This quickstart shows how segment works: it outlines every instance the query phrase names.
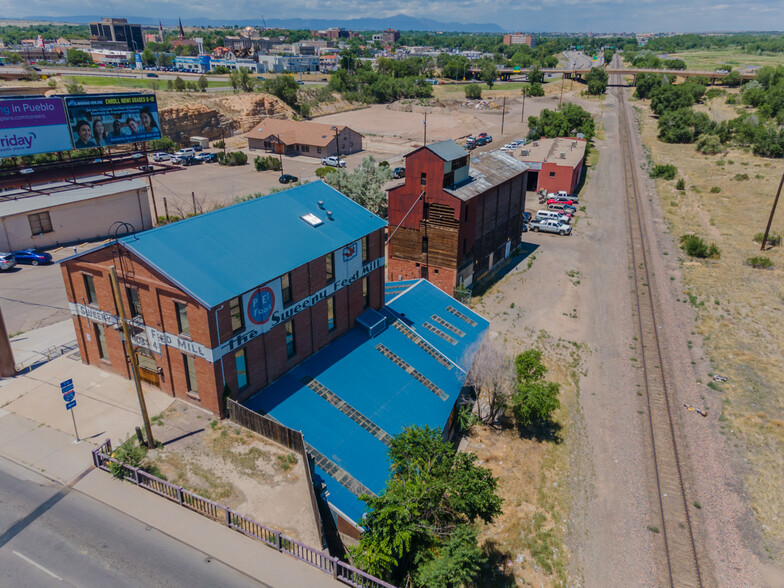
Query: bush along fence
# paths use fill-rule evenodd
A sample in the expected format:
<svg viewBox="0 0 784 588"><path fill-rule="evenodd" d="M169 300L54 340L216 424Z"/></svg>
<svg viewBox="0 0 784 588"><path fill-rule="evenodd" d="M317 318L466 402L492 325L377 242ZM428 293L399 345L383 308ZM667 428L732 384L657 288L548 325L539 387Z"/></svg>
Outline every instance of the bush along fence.
<svg viewBox="0 0 784 588"><path fill-rule="evenodd" d="M322 571L341 583L358 588L396 588L391 585L320 550L315 549L234 511L228 507L204 498L197 494L156 477L140 469L120 462L111 456L112 452L111 443L108 439L92 452L94 464L97 468L109 472L109 464L116 464L121 468L122 478L206 517L225 524L228 527L265 544L280 552L285 553Z"/></svg>

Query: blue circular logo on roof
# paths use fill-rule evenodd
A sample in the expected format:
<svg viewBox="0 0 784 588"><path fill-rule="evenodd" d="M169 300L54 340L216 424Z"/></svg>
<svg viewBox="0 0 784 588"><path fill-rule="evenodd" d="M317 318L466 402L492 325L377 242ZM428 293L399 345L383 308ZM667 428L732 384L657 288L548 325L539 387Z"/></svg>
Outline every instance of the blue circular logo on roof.
<svg viewBox="0 0 784 588"><path fill-rule="evenodd" d="M265 324L271 318L275 305L275 296L273 291L268 287L263 287L257 289L250 297L247 308L247 313L251 322L257 325Z"/></svg>

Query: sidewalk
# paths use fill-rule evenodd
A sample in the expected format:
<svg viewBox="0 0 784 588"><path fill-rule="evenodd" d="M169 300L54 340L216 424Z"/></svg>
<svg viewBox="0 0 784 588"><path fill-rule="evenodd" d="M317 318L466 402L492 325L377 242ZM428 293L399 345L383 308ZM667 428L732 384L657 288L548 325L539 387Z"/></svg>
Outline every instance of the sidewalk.
<svg viewBox="0 0 784 588"><path fill-rule="evenodd" d="M45 362L50 358L46 352L52 350L58 355L78 351L78 346L72 318L48 326L22 333L10 339L16 365L25 367ZM1 386L5 380L0 380Z"/></svg>
<svg viewBox="0 0 784 588"><path fill-rule="evenodd" d="M322 572L156 495L114 478L104 471L93 469L91 451L109 437L115 447L134 433L135 427L142 425L135 389L131 381L84 364L65 355L53 360L27 374L3 380L0 386L0 454L53 480L91 497L218 559L267 585L275 587L302 586L343 586ZM65 408L59 384L66 379L73 379L77 405L74 412L81 442L76 444L71 416ZM148 410L151 417L160 413L173 403L173 398L154 388L144 387Z"/></svg>

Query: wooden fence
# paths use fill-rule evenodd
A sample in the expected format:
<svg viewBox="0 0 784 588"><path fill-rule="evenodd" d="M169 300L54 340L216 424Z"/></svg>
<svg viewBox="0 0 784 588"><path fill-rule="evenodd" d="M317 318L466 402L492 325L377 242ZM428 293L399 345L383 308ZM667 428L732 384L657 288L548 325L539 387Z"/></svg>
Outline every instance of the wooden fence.
<svg viewBox="0 0 784 588"><path fill-rule="evenodd" d="M320 550L315 549L234 511L228 507L204 498L181 487L160 479L140 469L120 462L111 456L111 444L109 439L92 452L94 465L105 471L110 471L109 464L114 464L116 475L141 487L216 521L223 523L228 527L308 564L331 576L336 580L356 588L396 588L391 585Z"/></svg>

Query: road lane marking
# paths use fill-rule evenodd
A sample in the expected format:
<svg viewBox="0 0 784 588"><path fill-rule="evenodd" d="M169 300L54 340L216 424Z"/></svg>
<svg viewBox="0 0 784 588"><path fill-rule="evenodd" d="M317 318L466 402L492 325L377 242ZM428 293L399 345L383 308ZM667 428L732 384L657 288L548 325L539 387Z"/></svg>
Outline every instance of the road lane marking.
<svg viewBox="0 0 784 588"><path fill-rule="evenodd" d="M52 577L60 581L63 581L63 579L54 573L38 563L26 556L16 551L12 551L12 553Z"/></svg>

